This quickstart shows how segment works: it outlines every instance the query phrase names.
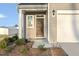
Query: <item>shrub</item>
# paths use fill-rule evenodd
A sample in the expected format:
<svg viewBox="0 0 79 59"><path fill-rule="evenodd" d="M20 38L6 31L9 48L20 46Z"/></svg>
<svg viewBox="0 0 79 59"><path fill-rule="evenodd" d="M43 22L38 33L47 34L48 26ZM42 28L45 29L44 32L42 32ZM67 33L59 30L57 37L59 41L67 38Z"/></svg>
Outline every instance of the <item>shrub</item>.
<svg viewBox="0 0 79 59"><path fill-rule="evenodd" d="M24 47L20 49L20 53L25 54L29 51L29 48L26 48Z"/></svg>
<svg viewBox="0 0 79 59"><path fill-rule="evenodd" d="M14 35L13 37L9 37L9 42L13 42L17 40L18 39L18 35Z"/></svg>
<svg viewBox="0 0 79 59"><path fill-rule="evenodd" d="M27 43L32 42L27 39L25 39L26 44Z"/></svg>
<svg viewBox="0 0 79 59"><path fill-rule="evenodd" d="M45 51L47 49L43 47L46 45L42 44L44 45L39 45L38 48L43 51Z"/></svg>
<svg viewBox="0 0 79 59"><path fill-rule="evenodd" d="M16 34L11 38L14 38L16 41L18 39L18 35Z"/></svg>
<svg viewBox="0 0 79 59"><path fill-rule="evenodd" d="M18 41L17 39L15 43L18 45L21 45L25 44L25 40L23 39L18 39Z"/></svg>
<svg viewBox="0 0 79 59"><path fill-rule="evenodd" d="M7 52L11 52L13 48L11 47L6 47L5 50Z"/></svg>
<svg viewBox="0 0 79 59"><path fill-rule="evenodd" d="M11 37L7 38L9 39L9 42L13 42L14 40L13 41Z"/></svg>
<svg viewBox="0 0 79 59"><path fill-rule="evenodd" d="M2 49L6 48L7 45L5 41L0 43L0 48Z"/></svg>
<svg viewBox="0 0 79 59"><path fill-rule="evenodd" d="M1 42L0 40L0 48L3 49L7 47L8 42L8 38L4 38Z"/></svg>
<svg viewBox="0 0 79 59"><path fill-rule="evenodd" d="M9 39L8 41L9 37L8 36L6 37L2 40L8 43Z"/></svg>

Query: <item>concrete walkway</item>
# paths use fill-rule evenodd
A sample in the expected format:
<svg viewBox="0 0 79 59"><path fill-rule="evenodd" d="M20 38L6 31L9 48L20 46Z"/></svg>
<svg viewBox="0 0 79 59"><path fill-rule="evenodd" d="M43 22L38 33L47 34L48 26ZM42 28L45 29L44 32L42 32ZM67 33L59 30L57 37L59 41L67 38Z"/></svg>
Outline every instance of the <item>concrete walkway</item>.
<svg viewBox="0 0 79 59"><path fill-rule="evenodd" d="M69 56L79 56L79 43L73 43L69 42L71 43L60 43L61 46L64 50Z"/></svg>
<svg viewBox="0 0 79 59"><path fill-rule="evenodd" d="M36 40L35 40L33 45L32 48L38 48L39 45L46 45L43 47L47 48L49 48L53 47L53 45L48 43L48 40L46 39L38 39Z"/></svg>

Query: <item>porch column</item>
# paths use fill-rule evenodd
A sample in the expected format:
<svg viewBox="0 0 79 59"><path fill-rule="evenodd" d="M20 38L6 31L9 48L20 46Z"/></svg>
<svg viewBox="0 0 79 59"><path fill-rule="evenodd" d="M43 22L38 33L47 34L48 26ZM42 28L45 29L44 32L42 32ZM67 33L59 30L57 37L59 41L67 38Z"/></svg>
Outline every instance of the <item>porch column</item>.
<svg viewBox="0 0 79 59"><path fill-rule="evenodd" d="M22 38L24 38L24 15L22 10L19 10L19 36L20 40Z"/></svg>

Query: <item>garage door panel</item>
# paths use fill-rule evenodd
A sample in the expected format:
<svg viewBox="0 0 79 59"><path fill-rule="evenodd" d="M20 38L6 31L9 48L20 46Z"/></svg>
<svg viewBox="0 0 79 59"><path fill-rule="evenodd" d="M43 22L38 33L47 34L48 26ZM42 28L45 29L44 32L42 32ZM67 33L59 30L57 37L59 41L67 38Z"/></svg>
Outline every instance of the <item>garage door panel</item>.
<svg viewBox="0 0 79 59"><path fill-rule="evenodd" d="M65 13L63 12L62 14L61 12L57 14L57 41L60 42L79 42L79 38L78 40L79 34L78 35L79 32L79 14L75 12L73 13L74 12L69 13L69 11L65 11ZM62 9L62 11L63 11L63 10ZM77 10L77 12L78 12L78 11ZM67 14L67 12L68 12L68 13Z"/></svg>

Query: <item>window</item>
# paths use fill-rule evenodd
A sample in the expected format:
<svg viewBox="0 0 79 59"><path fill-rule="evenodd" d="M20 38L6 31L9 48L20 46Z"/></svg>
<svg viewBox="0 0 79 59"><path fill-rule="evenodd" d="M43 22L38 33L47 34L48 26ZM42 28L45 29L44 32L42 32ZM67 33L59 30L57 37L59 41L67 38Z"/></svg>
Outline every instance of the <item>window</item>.
<svg viewBox="0 0 79 59"><path fill-rule="evenodd" d="M34 16L32 15L27 15L27 27L29 28L33 28L34 26Z"/></svg>
<svg viewBox="0 0 79 59"><path fill-rule="evenodd" d="M32 16L28 16L28 26L31 27L32 27Z"/></svg>

